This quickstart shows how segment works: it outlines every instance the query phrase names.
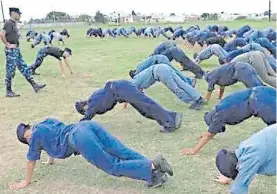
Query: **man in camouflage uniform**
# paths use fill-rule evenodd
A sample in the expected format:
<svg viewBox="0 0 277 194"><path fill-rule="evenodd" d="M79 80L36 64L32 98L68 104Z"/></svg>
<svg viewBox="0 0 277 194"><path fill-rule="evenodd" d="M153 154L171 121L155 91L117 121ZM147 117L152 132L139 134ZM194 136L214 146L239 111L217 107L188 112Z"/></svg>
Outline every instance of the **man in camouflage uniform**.
<svg viewBox="0 0 277 194"><path fill-rule="evenodd" d="M21 15L20 9L16 8L10 8L9 12L11 17L10 20L6 21L3 30L0 35L2 41L5 45L6 63L6 77L5 81L6 85L6 97L17 97L21 96L13 92L11 87L12 85L12 79L13 79L15 75L16 67L18 68L21 73L32 86L36 93L37 92L46 86L45 84L41 85L36 83L33 79L29 70L21 54L19 46L19 37L18 30L16 24L20 19Z"/></svg>

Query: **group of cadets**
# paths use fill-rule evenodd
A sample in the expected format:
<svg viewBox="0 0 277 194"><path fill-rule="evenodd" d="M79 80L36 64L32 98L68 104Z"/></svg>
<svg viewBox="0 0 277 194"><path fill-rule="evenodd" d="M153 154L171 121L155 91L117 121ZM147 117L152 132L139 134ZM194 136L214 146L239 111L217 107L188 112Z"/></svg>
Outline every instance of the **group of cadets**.
<svg viewBox="0 0 277 194"><path fill-rule="evenodd" d="M220 86L219 95L220 102L209 112L204 114L203 118L207 125L208 130L202 134L197 144L191 148L184 148L181 152L185 155L193 155L199 152L215 135L226 131L226 125L236 125L253 116L261 119L268 126L241 143L236 150L221 149L216 156L216 166L221 174L216 181L222 184L229 184L233 181L229 192L233 194L243 194L248 192L248 187L256 174L269 175L276 175L276 50L276 31L272 27L261 30L252 29L248 24L237 30L232 30L225 26L210 25L202 30L197 26L192 26L186 29L182 27L172 28L150 27L137 29L133 27L126 29L122 27L110 30L95 29L91 28L87 32L87 36L103 37L109 35L113 37L120 36L129 37L132 33L140 36L157 37L162 34L167 40L158 45L150 56L140 62L134 70L129 70L130 80L108 81L104 87L92 93L88 100L80 100L75 103L76 111L84 116L75 124L67 125L56 119L49 118L32 126L28 124L20 123L17 128L17 137L20 142L28 145L26 180L11 185L11 189L20 189L30 185L36 162L40 157L42 149L49 155L48 164L53 164L56 157L62 159L75 155L81 155L89 162L110 175L126 177L146 181L148 187L159 187L169 180L167 175L173 176L173 168L161 154L151 160L125 146L95 121L91 121L96 115L103 114L113 109L117 103L124 103L124 108L129 104L146 118L154 120L161 126L160 132L171 133L182 127L183 113L167 110L143 92L157 82L161 82L178 98L185 103L189 104L189 109L198 111L202 109L209 100L216 85ZM54 39L63 42L64 37L71 37L66 29L59 33L52 30L48 33L37 33L31 30L26 35L28 41L33 40L31 47L33 48L42 42L46 45L39 49L35 62L28 67L24 61L19 48L19 38L16 24L20 19L21 13L18 8L10 8L11 19L5 23L1 36L5 49L7 64L6 83L7 97L16 97L20 96L12 91L11 84L17 67L36 92L44 88L46 84L37 84L32 76L38 74L37 70L41 65L45 57L50 56L55 57L59 62L61 69L62 76L64 76L64 63L72 75L72 69L67 59L73 54L70 48L61 49L51 45ZM192 47L197 44L201 47L208 45L201 51L194 54L194 59L190 59L180 47L174 42L177 38L182 38ZM211 57L213 55L217 55L221 66L209 72L205 72L200 66L201 62ZM247 88L229 95L223 98L225 88L238 82L242 82ZM207 93L204 98L196 88L197 79L204 79L207 83ZM186 76L170 62L174 60L179 63L183 69L191 72L195 75L194 79ZM231 41L224 40L233 37Z"/></svg>

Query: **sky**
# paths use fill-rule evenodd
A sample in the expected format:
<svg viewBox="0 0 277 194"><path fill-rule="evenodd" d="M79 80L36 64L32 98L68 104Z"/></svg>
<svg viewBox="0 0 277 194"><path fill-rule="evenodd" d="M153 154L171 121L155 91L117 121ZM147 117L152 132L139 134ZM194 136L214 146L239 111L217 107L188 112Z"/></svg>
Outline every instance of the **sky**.
<svg viewBox="0 0 277 194"><path fill-rule="evenodd" d="M261 13L268 9L268 0L99 0L80 0L76 1L72 0L23 0L1 0L3 1L5 16L8 17L8 7L19 7L23 13L22 18L23 22L32 18L41 18L45 17L47 13L53 10L66 12L71 15L78 15L84 13L92 15L98 10L106 14L112 13L114 11L129 13L133 10L136 12L145 13L165 13L190 14L194 13L199 14L206 12L211 13L227 12L232 13ZM272 0L272 7L273 13L277 11L276 0Z"/></svg>

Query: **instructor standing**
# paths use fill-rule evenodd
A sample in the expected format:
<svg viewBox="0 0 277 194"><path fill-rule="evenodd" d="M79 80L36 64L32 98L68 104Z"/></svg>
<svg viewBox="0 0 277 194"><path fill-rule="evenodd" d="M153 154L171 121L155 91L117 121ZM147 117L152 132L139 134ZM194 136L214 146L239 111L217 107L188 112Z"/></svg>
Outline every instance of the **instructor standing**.
<svg viewBox="0 0 277 194"><path fill-rule="evenodd" d="M21 73L32 86L36 93L37 92L46 86L45 84L41 85L36 83L35 82L32 77L29 70L28 71L27 65L23 59L19 46L19 36L17 27L16 23L20 21L21 13L19 9L17 8L10 8L9 10L10 16L10 20L6 21L6 22L0 35L2 41L5 45L6 65L6 77L5 81L6 85L6 97L17 97L21 96L13 92L11 87L12 85L12 79L13 79L15 75L16 67L18 68Z"/></svg>

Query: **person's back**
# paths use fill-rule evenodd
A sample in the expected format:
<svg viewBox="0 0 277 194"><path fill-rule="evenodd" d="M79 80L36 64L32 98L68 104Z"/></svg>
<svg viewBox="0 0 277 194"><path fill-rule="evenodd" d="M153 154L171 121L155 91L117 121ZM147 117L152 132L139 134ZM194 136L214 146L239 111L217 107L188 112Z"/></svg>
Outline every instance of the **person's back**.
<svg viewBox="0 0 277 194"><path fill-rule="evenodd" d="M39 159L40 155L41 150L43 150L47 152L51 157L56 158L65 158L71 155L74 152L67 152L69 147L68 142L68 137L70 134L74 125L66 125L58 120L49 118L44 121L39 123L36 125L34 125L32 130L33 132L29 143L30 149L28 153L28 159L31 160L35 160ZM39 153L38 151L39 149L40 151Z"/></svg>
<svg viewBox="0 0 277 194"><path fill-rule="evenodd" d="M277 125L275 124L274 124L260 131L241 143L236 151L236 154L239 159L248 157L245 155L252 154L256 157L252 159L259 161L259 165L260 165L257 171L257 174L265 175L269 176L276 175L276 137Z"/></svg>
<svg viewBox="0 0 277 194"><path fill-rule="evenodd" d="M150 67L144 70L138 74L133 78L132 82L137 88L141 89L145 89L149 88L152 84L154 84L156 80L155 81L153 70L155 68L155 64L154 66L150 66Z"/></svg>

